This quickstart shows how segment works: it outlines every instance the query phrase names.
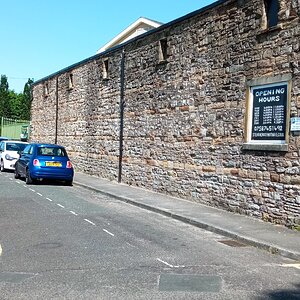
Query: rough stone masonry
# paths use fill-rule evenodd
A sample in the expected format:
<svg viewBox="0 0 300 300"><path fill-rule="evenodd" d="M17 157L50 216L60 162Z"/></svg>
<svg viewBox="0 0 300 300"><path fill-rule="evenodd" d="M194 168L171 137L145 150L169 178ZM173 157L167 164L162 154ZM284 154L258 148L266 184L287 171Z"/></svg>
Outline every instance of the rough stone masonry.
<svg viewBox="0 0 300 300"><path fill-rule="evenodd" d="M300 51L300 5L298 0L228 0L218 2L171 22L121 45L80 62L34 83L32 87L32 125L31 140L63 144L70 154L76 170L109 179L225 209L291 227L300 225L300 140L299 131L290 129L290 119L300 115ZM255 90L264 92L267 88L282 85L286 94L281 105L261 103L262 107L255 107ZM276 136L276 130L281 130L283 138L255 139L254 129L271 131L270 136ZM269 127L267 122L274 122Z"/></svg>

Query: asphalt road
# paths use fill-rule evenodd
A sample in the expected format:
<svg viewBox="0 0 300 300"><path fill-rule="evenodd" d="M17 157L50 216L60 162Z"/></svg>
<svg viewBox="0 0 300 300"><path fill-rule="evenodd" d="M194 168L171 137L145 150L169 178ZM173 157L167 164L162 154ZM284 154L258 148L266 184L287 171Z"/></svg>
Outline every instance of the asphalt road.
<svg viewBox="0 0 300 300"><path fill-rule="evenodd" d="M71 187L50 183L27 186L23 181L14 179L12 173L0 173L0 299L176 299L266 299L277 300L300 299L300 264L294 261L270 254L262 250L240 244L221 236L119 201L75 186Z"/></svg>

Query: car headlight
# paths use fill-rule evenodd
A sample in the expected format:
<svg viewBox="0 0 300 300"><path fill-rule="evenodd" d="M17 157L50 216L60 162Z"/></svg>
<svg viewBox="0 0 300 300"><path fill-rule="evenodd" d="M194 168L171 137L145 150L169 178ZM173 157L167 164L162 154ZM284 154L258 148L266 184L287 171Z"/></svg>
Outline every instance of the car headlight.
<svg viewBox="0 0 300 300"><path fill-rule="evenodd" d="M5 157L6 160L13 160L16 159L8 154L6 154Z"/></svg>

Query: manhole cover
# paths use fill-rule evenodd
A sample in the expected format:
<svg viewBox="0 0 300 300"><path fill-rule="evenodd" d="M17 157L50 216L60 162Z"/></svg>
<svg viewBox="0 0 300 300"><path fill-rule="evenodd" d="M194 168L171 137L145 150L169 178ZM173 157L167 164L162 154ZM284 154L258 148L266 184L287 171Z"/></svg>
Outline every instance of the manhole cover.
<svg viewBox="0 0 300 300"><path fill-rule="evenodd" d="M221 291L222 281L221 277L217 276L190 275L180 274L161 274L159 280L159 291L177 291L200 292L217 292Z"/></svg>
<svg viewBox="0 0 300 300"><path fill-rule="evenodd" d="M219 242L227 245L233 247L247 247L247 245L242 243L235 240L223 240L221 241L217 241Z"/></svg>
<svg viewBox="0 0 300 300"><path fill-rule="evenodd" d="M31 273L27 273L9 272L0 272L0 282L13 283L19 283L28 278L34 277L36 274Z"/></svg>

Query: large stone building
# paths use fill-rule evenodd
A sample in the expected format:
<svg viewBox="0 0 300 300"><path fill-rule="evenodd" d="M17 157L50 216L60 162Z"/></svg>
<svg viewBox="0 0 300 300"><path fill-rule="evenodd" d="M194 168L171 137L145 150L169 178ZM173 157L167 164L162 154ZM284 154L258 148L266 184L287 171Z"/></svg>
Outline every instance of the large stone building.
<svg viewBox="0 0 300 300"><path fill-rule="evenodd" d="M221 0L213 4L159 27L118 46L80 62L36 82L32 87L32 140L59 143L66 146L78 171L180 197L292 227L300 223L300 108L300 5L298 0Z"/></svg>

